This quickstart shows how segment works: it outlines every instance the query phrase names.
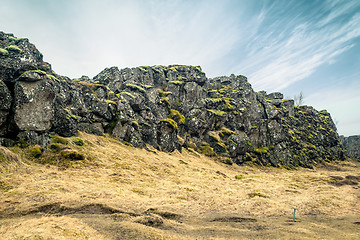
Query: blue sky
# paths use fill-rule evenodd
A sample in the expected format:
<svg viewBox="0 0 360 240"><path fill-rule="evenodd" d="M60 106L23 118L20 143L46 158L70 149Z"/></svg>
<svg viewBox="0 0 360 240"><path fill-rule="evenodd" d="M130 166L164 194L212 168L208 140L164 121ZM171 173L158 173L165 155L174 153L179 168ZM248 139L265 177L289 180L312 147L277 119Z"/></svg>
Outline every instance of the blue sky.
<svg viewBox="0 0 360 240"><path fill-rule="evenodd" d="M120 68L144 65L166 65L175 64L200 65L209 77L234 74L246 75L255 90L278 91L291 98L303 91L305 98L305 104L314 106L318 110L327 109L336 121L339 133L347 136L360 133L360 1L356 0L317 0L200 0L196 1L178 0L96 0L1 0L0 15L0 30L13 33L18 37L28 37L44 55L44 59L52 64L54 70L59 74L74 78L83 75L94 76L106 67L116 66Z"/></svg>

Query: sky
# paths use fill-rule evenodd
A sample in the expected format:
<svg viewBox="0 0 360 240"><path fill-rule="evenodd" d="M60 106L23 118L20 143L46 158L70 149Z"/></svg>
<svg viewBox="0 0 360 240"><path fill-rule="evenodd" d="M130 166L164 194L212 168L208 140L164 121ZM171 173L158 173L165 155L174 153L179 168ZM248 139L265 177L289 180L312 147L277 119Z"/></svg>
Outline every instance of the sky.
<svg viewBox="0 0 360 240"><path fill-rule="evenodd" d="M178 0L0 0L0 31L12 33L17 37L26 37L43 53L45 61L49 62L58 74L76 78L86 75L92 78L106 67L116 66L120 68L142 66L181 64L188 65L200 65L208 77L213 77L234 74L247 76L255 91L264 90L268 92L281 91L286 98L292 98L302 92L304 96L304 104L312 106L318 110L327 109L336 123L339 134L347 136L360 134L360 0L354 0Z"/></svg>

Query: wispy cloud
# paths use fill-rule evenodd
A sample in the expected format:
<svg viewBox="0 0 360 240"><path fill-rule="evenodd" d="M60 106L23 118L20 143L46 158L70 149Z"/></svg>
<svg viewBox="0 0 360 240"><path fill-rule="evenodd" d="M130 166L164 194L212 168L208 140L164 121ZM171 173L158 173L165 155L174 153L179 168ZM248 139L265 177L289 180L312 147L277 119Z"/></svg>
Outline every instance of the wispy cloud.
<svg viewBox="0 0 360 240"><path fill-rule="evenodd" d="M266 22L274 13L275 9L261 12L261 23L263 27L258 29L254 41L250 41L247 57L238 65L231 70L235 72L243 72L248 75L253 85L257 89L265 89L271 91L278 91L283 89L297 81L301 80L309 76L320 66L325 63L334 63L337 56L354 46L352 41L360 36L360 14L358 13L340 23L337 20L350 9L354 6L355 1L343 2L339 8L327 8L323 9L323 16L314 22L313 15L306 17L300 15L290 16L285 16L281 22L276 21L270 24ZM258 41L264 43L259 45Z"/></svg>

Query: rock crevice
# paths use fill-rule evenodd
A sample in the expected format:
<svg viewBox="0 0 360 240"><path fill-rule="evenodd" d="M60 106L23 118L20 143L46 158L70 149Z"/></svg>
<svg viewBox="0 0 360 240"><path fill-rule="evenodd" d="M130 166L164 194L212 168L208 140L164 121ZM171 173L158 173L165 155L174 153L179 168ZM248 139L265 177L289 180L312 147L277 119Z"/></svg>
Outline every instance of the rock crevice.
<svg viewBox="0 0 360 240"><path fill-rule="evenodd" d="M0 55L0 104L0 144L9 145L20 139L25 140L30 144L46 145L51 135L56 134L68 137L76 135L78 130L99 135L106 133L111 134L120 141L143 148L149 145L164 151L171 151L189 148L210 156L216 156L220 159L232 159L226 163L232 162L241 164L249 161L266 166L295 166L310 167L316 162L344 159L344 150L329 113L325 111L318 111L309 106L294 106L294 100L284 99L281 93L254 92L246 77L233 75L213 78L208 78L199 66L170 65L166 66L145 66L121 69L116 67L106 68L92 79L86 76L76 79L60 76L51 70L51 65L43 62L41 53L26 39L16 39L13 35L0 32L0 48L6 50L10 46L15 45L18 50Z"/></svg>

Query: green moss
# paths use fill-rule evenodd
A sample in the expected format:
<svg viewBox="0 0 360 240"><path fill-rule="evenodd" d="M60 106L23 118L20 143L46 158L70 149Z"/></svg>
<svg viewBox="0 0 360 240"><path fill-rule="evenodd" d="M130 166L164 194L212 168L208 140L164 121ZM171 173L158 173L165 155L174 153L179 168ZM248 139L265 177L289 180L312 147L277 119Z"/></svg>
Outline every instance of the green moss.
<svg viewBox="0 0 360 240"><path fill-rule="evenodd" d="M5 56L7 56L9 53L6 49L0 48L0 55Z"/></svg>
<svg viewBox="0 0 360 240"><path fill-rule="evenodd" d="M230 139L228 141L232 144L236 146L237 146L237 143Z"/></svg>
<svg viewBox="0 0 360 240"><path fill-rule="evenodd" d="M48 74L44 71L40 70L31 70L24 72L20 77L24 75L24 74L31 73L36 73L43 76L47 75Z"/></svg>
<svg viewBox="0 0 360 240"><path fill-rule="evenodd" d="M236 175L235 178L236 179L240 180L244 178L244 176L239 174L240 175Z"/></svg>
<svg viewBox="0 0 360 240"><path fill-rule="evenodd" d="M75 115L71 114L70 110L66 108L63 110L65 110L67 114L66 119L70 119L71 118L75 120L77 120L77 117Z"/></svg>
<svg viewBox="0 0 360 240"><path fill-rule="evenodd" d="M74 151L63 151L65 152L61 152L61 154L65 159L70 160L84 160L85 158L85 156L81 153Z"/></svg>
<svg viewBox="0 0 360 240"><path fill-rule="evenodd" d="M59 143L65 145L69 144L68 143L68 140L65 138L61 137L57 135L54 135L52 138L52 143Z"/></svg>
<svg viewBox="0 0 360 240"><path fill-rule="evenodd" d="M21 50L18 46L14 45L11 45L5 48L7 51L18 53L21 53L22 52L22 48Z"/></svg>
<svg viewBox="0 0 360 240"><path fill-rule="evenodd" d="M161 122L165 122L169 124L174 130L178 131L178 127L177 123L172 119L169 118L165 119L160 119Z"/></svg>
<svg viewBox="0 0 360 240"><path fill-rule="evenodd" d="M166 103L164 104L170 105L169 98L167 97L161 97L160 102L161 103Z"/></svg>
<svg viewBox="0 0 360 240"><path fill-rule="evenodd" d="M221 139L218 133L214 131L209 131L208 134L211 139L216 142L220 142L221 140Z"/></svg>
<svg viewBox="0 0 360 240"><path fill-rule="evenodd" d="M177 68L174 66L167 69L169 69L169 70L177 72Z"/></svg>
<svg viewBox="0 0 360 240"><path fill-rule="evenodd" d="M207 145L203 146L201 146L198 150L200 153L210 157L215 156L216 154L211 146Z"/></svg>
<svg viewBox="0 0 360 240"><path fill-rule="evenodd" d="M237 134L235 132L227 128L223 127L220 132L220 135L221 137L228 136L235 134Z"/></svg>
<svg viewBox="0 0 360 240"><path fill-rule="evenodd" d="M56 152L61 150L61 149L60 145L55 143L51 143L48 147L48 149L50 149L52 151Z"/></svg>
<svg viewBox="0 0 360 240"><path fill-rule="evenodd" d="M121 95L125 95L131 97L133 99L135 99L135 96L128 92L125 91L117 94L115 95L119 98Z"/></svg>
<svg viewBox="0 0 360 240"><path fill-rule="evenodd" d="M159 88L158 90L157 88L157 92L158 92L160 97L167 97L167 96L172 94L173 93L169 91L165 91L164 89Z"/></svg>
<svg viewBox="0 0 360 240"><path fill-rule="evenodd" d="M114 101L105 99L107 100L105 100L106 104L110 105L109 104L117 105L118 104Z"/></svg>
<svg viewBox="0 0 360 240"><path fill-rule="evenodd" d="M185 124L185 118L182 114L181 115L179 111L172 109L170 109L170 112L167 117L172 119L176 121L180 124Z"/></svg>
<svg viewBox="0 0 360 240"><path fill-rule="evenodd" d="M138 91L142 93L145 93L145 89L143 87L133 84L126 84L126 87L131 89L135 91Z"/></svg>
<svg viewBox="0 0 360 240"><path fill-rule="evenodd" d="M21 148L26 148L28 146L26 141L21 139L22 140L19 140L14 143L14 146L17 146Z"/></svg>
<svg viewBox="0 0 360 240"><path fill-rule="evenodd" d="M213 103L215 104L223 102L223 99L221 98L206 98L202 100L204 103Z"/></svg>
<svg viewBox="0 0 360 240"><path fill-rule="evenodd" d="M81 138L74 136L73 136L70 138L73 143L79 146L83 146L84 144L83 138L82 140Z"/></svg>
<svg viewBox="0 0 360 240"><path fill-rule="evenodd" d="M147 72L149 71L145 68L149 68L149 66L141 66L137 68L141 70L142 71Z"/></svg>
<svg viewBox="0 0 360 240"><path fill-rule="evenodd" d="M42 155L43 149L41 146L37 145L33 146L29 148L29 153L30 153L32 157L38 158Z"/></svg>
<svg viewBox="0 0 360 240"><path fill-rule="evenodd" d="M235 100L233 98L229 98L223 97L223 101L226 103L224 105L227 109L232 110L234 108L231 104L230 101L231 101Z"/></svg>
<svg viewBox="0 0 360 240"><path fill-rule="evenodd" d="M239 90L232 88L234 87L228 86L223 86L218 92L221 94L223 94L227 92L240 92Z"/></svg>
<svg viewBox="0 0 360 240"><path fill-rule="evenodd" d="M269 148L267 147L262 147L258 148L255 148L254 151L259 154L264 154L268 153Z"/></svg>
<svg viewBox="0 0 360 240"><path fill-rule="evenodd" d="M169 83L179 86L181 86L183 83L184 82L179 80L175 80L173 81L169 81Z"/></svg>
<svg viewBox="0 0 360 240"><path fill-rule="evenodd" d="M179 81L185 81L186 79L186 77L180 76L178 76L177 79Z"/></svg>
<svg viewBox="0 0 360 240"><path fill-rule="evenodd" d="M140 129L139 124L136 120L137 119L131 119L131 122L134 124L137 129Z"/></svg>
<svg viewBox="0 0 360 240"><path fill-rule="evenodd" d="M222 116L226 114L226 112L219 110L207 109L207 111L212 113L218 116Z"/></svg>
<svg viewBox="0 0 360 240"><path fill-rule="evenodd" d="M58 80L55 76L48 74L46 74L47 78L53 81L58 81Z"/></svg>

